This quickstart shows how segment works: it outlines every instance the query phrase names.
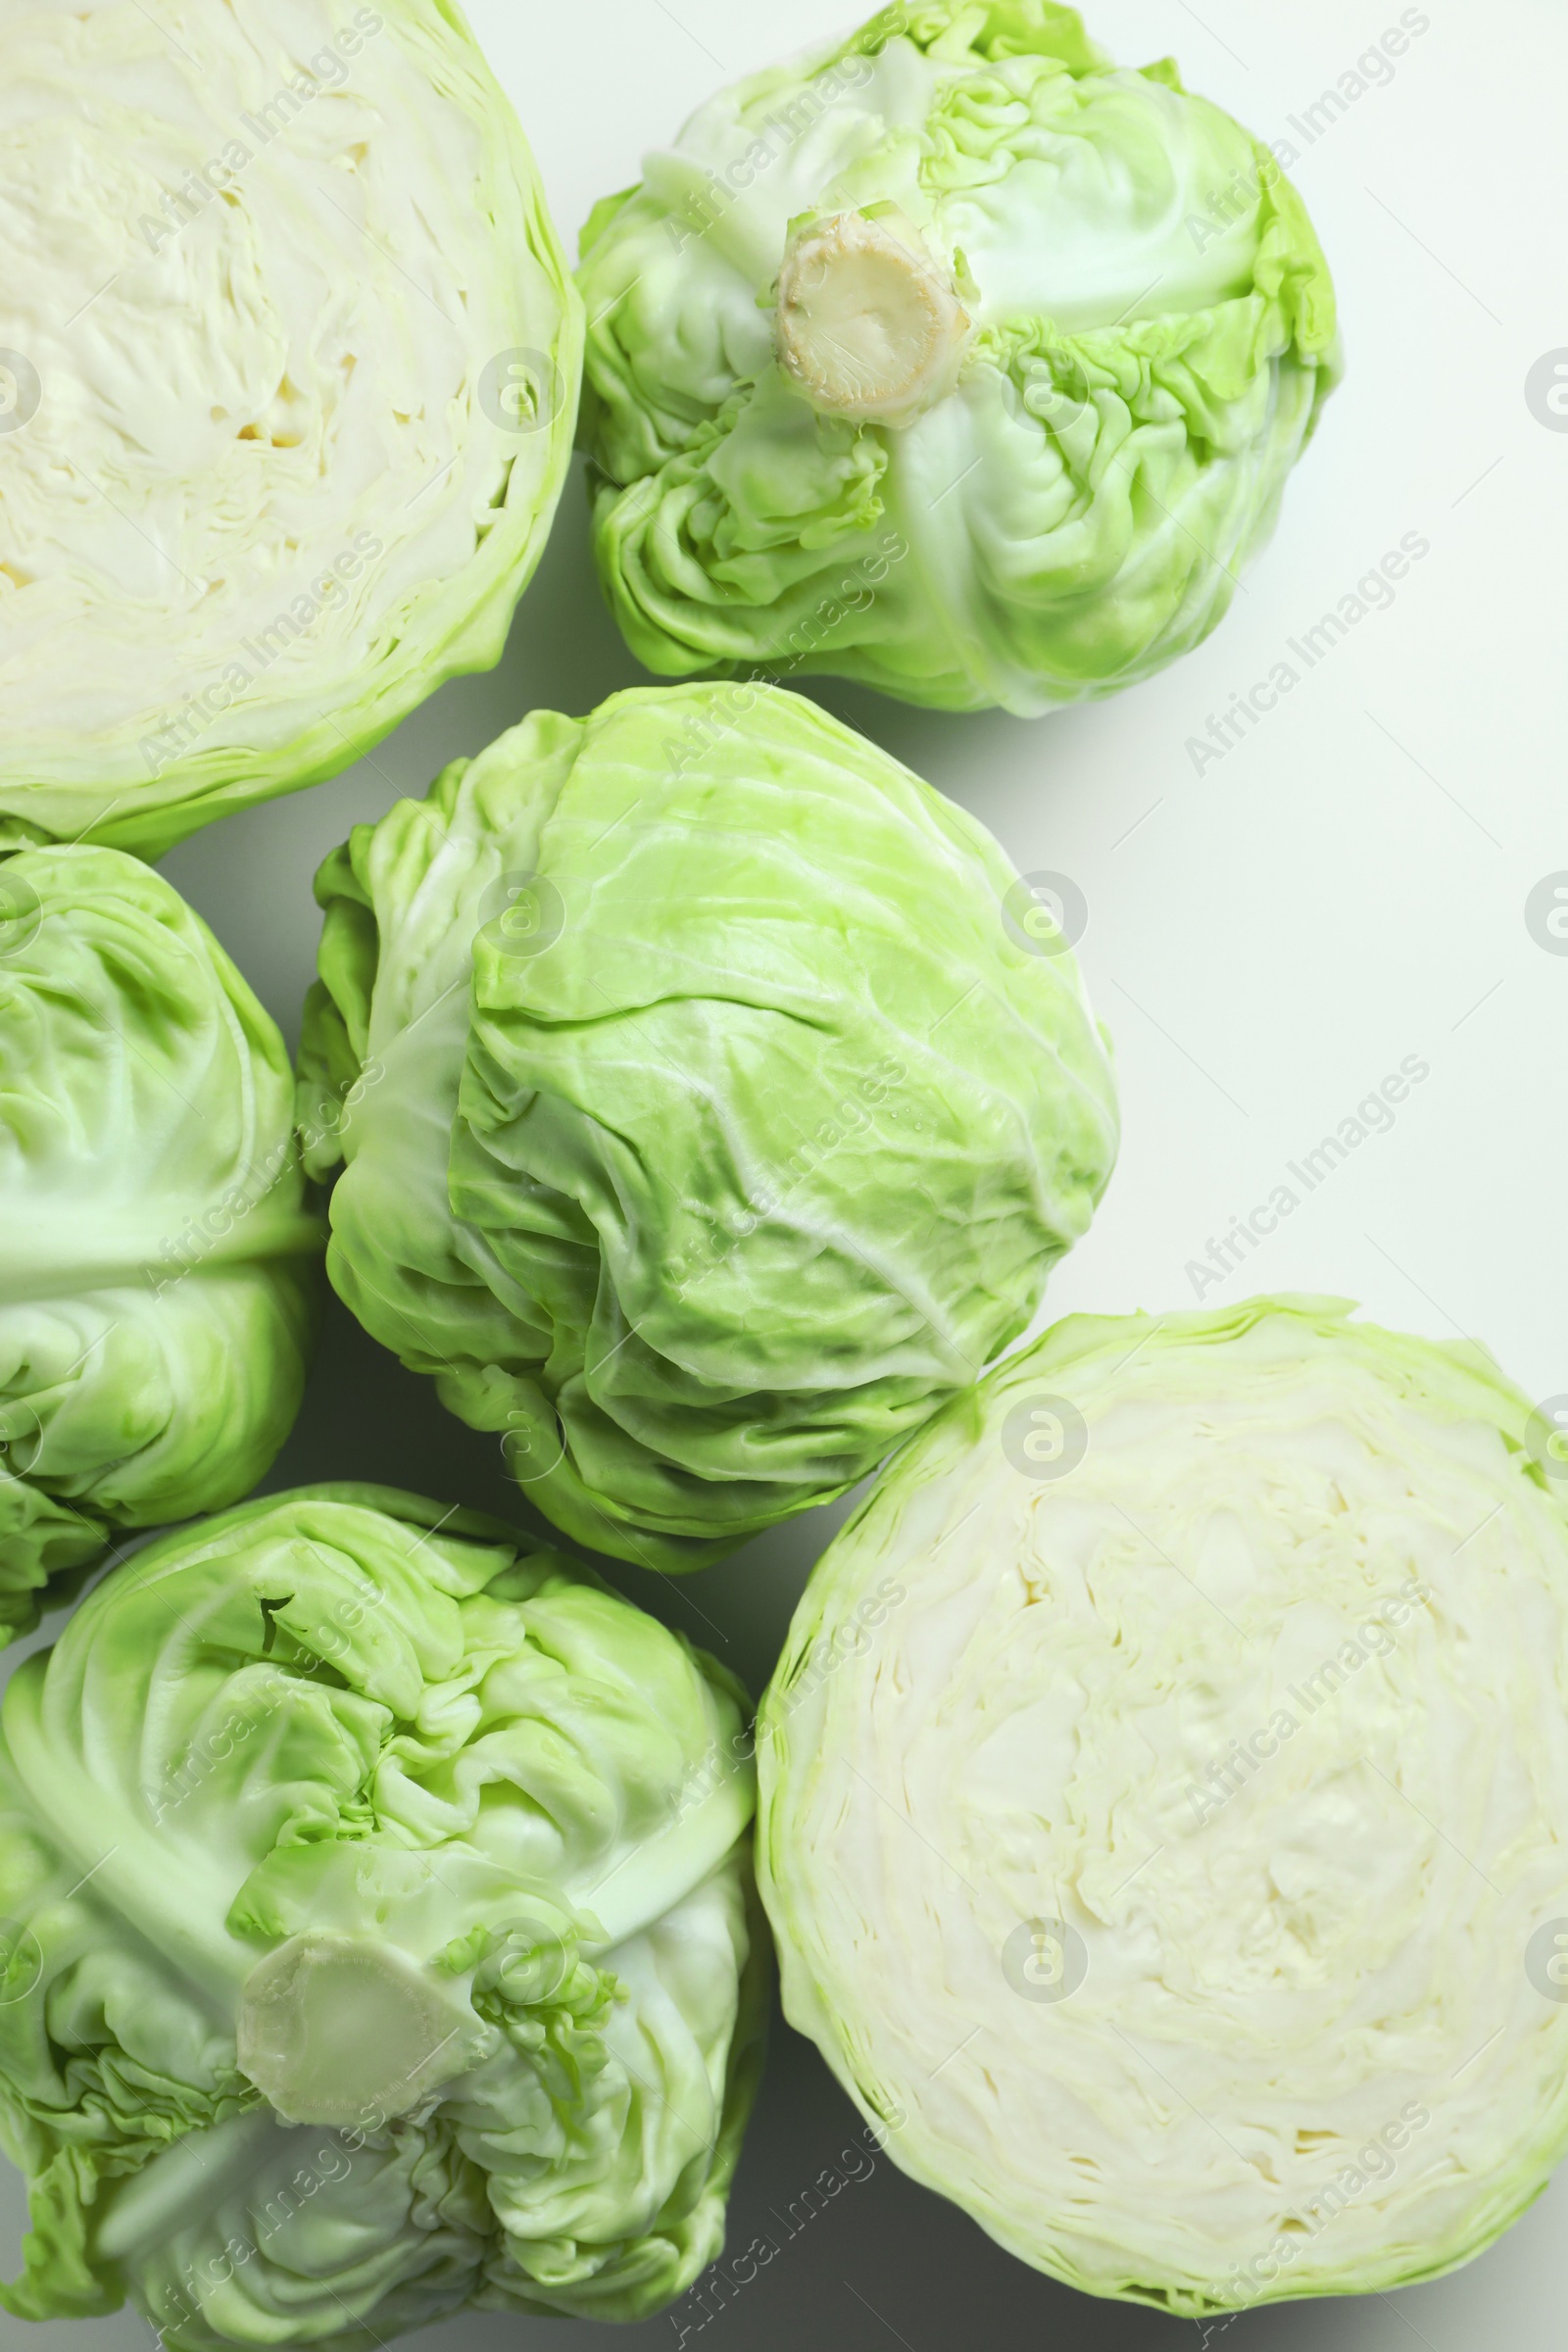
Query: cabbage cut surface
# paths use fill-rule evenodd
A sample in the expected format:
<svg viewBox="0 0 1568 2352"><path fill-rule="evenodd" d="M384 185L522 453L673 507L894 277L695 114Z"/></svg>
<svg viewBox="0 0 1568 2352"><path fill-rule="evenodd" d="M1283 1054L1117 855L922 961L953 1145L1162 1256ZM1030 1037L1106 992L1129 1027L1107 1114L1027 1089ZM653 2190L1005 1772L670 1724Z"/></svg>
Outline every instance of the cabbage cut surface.
<svg viewBox="0 0 1568 2352"><path fill-rule="evenodd" d="M548 528L569 451L579 369L580 316L520 129L455 9L442 0L392 0L338 12L319 0L6 0L0 11L0 192L8 253L0 303L0 824L16 838L92 836L151 856L229 808L322 779L356 759L449 675L494 662Z"/></svg>
<svg viewBox="0 0 1568 2352"><path fill-rule="evenodd" d="M1197 2314L1275 2298L1382 2289L1432 2276L1483 2250L1541 2189L1568 2132L1568 1527L1530 1437L1530 1408L1480 1348L1396 1338L1322 1302L1261 1300L1228 1314L1068 1321L947 1412L901 1455L815 1572L761 1715L761 1880L781 1948L786 2005L867 2113L891 2120L889 2151L1027 2261L1077 2286Z"/></svg>

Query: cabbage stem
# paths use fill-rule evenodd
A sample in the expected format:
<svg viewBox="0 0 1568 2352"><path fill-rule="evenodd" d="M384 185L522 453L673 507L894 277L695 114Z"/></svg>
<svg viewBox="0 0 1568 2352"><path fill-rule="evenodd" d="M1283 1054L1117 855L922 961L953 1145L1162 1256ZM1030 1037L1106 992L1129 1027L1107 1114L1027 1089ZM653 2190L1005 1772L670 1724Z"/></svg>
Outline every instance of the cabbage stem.
<svg viewBox="0 0 1568 2352"><path fill-rule="evenodd" d="M781 368L820 412L856 421L908 424L952 392L958 378L972 329L951 270L934 260L914 224L891 207L872 217L852 211L802 224L790 242L778 282L777 352Z"/></svg>
<svg viewBox="0 0 1568 2352"><path fill-rule="evenodd" d="M238 2032L239 2065L280 2116L295 2124L380 2129L388 2119L407 2112L470 2064L477 2021L469 2010L466 2038L463 2019L411 1958L372 1938L308 1934L294 1937L260 1963L246 1984Z"/></svg>

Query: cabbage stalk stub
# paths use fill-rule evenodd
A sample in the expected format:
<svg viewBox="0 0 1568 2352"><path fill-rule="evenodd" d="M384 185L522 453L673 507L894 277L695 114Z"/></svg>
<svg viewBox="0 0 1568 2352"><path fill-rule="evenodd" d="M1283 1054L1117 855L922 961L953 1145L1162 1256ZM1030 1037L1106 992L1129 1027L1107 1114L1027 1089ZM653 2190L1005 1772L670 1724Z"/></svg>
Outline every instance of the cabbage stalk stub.
<svg viewBox="0 0 1568 2352"><path fill-rule="evenodd" d="M152 857L219 814L334 774L370 747L447 677L498 660L515 603L541 552L568 460L580 376L581 312L517 122L450 0L394 0L338 9L321 0L245 0L159 13L106 0L34 0L0 21L0 193L8 228L0 330L0 840L90 837Z"/></svg>
<svg viewBox="0 0 1568 2352"><path fill-rule="evenodd" d="M85 2318L131 2301L176 2352L314 2343L359 2352L464 2309L639 2320L681 2292L719 2249L726 2197L760 2063L767 1940L754 1920L749 1833L755 1795L744 1695L724 1671L573 1563L477 1516L376 1488L321 1487L270 1497L162 1539L98 1586L50 1650L24 1662L0 1708L0 2135L29 2178L32 2233L4 2307L29 2319Z"/></svg>
<svg viewBox="0 0 1568 2352"><path fill-rule="evenodd" d="M846 1490L1027 1327L1052 1264L1085 1230L1113 1164L1118 1129L1111 1068L1064 936L1032 928L1040 911L985 829L882 753L799 697L741 686L631 691L581 722L542 712L352 838L318 876L326 921L302 1045L302 1119L313 1172L337 1168L328 1272L355 1314L473 1426L501 1434L515 1475L552 1520L597 1550L671 1570L707 1564L767 1526Z"/></svg>
<svg viewBox="0 0 1568 2352"><path fill-rule="evenodd" d="M760 1718L760 1880L779 1943L786 2005L913 2177L956 2199L1009 2250L1073 2286L1199 2316L1279 2298L1383 2290L1435 2276L1484 2250L1543 2188L1568 2138L1568 1531L1559 1477L1528 1403L1480 1348L1408 1339L1352 1321L1336 1301L1262 1299L1226 1314L1068 1320L951 1406L900 1455L815 1570Z"/></svg>
<svg viewBox="0 0 1568 2352"><path fill-rule="evenodd" d="M1340 373L1334 291L1314 231L1278 155L1182 83L1172 62L1118 69L1053 0L933 0L878 15L851 40L741 81L702 106L672 143L646 156L641 183L599 204L584 230L579 279L590 317L582 437L594 463L596 555L612 605L636 656L660 675L821 672L851 677L916 704L1034 715L1145 679L1201 641L1225 613L1242 564L1270 535L1288 478Z"/></svg>
<svg viewBox="0 0 1568 2352"><path fill-rule="evenodd" d="M299 1410L314 1331L325 1220L310 1208L293 1128L294 1079L279 1031L211 933L166 880L127 853L82 846L38 848L0 861L0 1640L30 1629L52 1578L55 1598L99 1558L116 1530L143 1528L235 1502L270 1469Z"/></svg>
<svg viewBox="0 0 1568 2352"><path fill-rule="evenodd" d="M778 356L782 368L819 412L864 421L909 422L955 388L971 325L951 276L926 253L912 224L847 211L822 223L806 224L791 241L779 278Z"/></svg>

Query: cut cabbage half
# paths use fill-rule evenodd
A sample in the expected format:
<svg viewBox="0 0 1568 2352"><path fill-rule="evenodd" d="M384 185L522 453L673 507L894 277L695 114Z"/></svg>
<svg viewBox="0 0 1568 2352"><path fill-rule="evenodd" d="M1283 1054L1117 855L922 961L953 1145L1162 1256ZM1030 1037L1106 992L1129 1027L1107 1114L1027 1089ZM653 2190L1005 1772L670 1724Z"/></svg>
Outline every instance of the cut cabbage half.
<svg viewBox="0 0 1568 2352"><path fill-rule="evenodd" d="M786 2005L914 2177L956 2199L1015 2254L1075 2286L1197 2315L1285 2297L1384 2289L1436 2275L1482 2251L1541 2190L1568 2136L1568 1544L1556 1457L1535 1446L1530 1407L1480 1348L1411 1340L1348 1322L1339 1302L1261 1299L1228 1314L1069 1321L942 1414L894 1463L815 1572L761 1715L761 1886L781 1945Z"/></svg>
<svg viewBox="0 0 1568 2352"><path fill-rule="evenodd" d="M394 0L336 10L319 0L150 1L15 0L0 11L0 185L8 252L0 302L0 726L7 745L0 840L91 837L151 856L233 808L321 780L360 757L449 675L493 664L545 539L568 460L580 371L581 313L517 122L448 0Z"/></svg>

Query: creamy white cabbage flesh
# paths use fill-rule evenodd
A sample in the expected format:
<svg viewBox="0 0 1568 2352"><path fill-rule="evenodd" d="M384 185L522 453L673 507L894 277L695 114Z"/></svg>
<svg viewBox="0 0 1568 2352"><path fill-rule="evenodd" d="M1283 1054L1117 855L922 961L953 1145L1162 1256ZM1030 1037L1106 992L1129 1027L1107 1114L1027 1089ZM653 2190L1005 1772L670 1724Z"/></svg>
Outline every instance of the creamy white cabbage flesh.
<svg viewBox="0 0 1568 2352"><path fill-rule="evenodd" d="M762 1888L781 1945L786 2003L912 2175L957 2200L1010 2250L1073 2285L1195 2313L1305 2294L1378 2289L1432 2275L1481 2251L1541 2189L1568 2135L1568 1545L1559 1464L1532 1446L1530 1407L1480 1348L1439 1347L1349 1322L1334 1302L1257 1301L1229 1315L1068 1321L950 1410L903 1454L823 1560L803 1604L760 1721Z"/></svg>
<svg viewBox="0 0 1568 2352"><path fill-rule="evenodd" d="M328 6L326 0L0 0L0 838L93 837L151 854L230 807L320 779L356 758L448 675L493 662L543 543L569 453L579 368L580 315L521 131L469 35L433 0Z"/></svg>

